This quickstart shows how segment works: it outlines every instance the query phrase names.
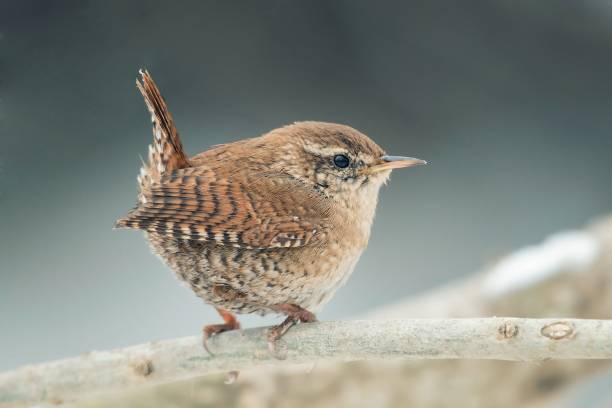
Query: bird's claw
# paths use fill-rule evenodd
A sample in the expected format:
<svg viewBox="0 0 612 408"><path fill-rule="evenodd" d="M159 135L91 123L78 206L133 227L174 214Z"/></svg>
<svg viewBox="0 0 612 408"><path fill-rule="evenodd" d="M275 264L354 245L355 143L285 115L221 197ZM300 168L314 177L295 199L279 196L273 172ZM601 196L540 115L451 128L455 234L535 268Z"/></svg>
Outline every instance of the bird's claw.
<svg viewBox="0 0 612 408"><path fill-rule="evenodd" d="M226 331L233 330L231 326L227 324L217 324L213 325L208 325L203 328L203 346L206 351L212 356L214 356L208 345L208 339L218 334Z"/></svg>
<svg viewBox="0 0 612 408"><path fill-rule="evenodd" d="M217 308L218 313L220 314L224 321L224 323L220 324L208 325L203 328L203 346L206 351L212 356L214 355L210 350L208 346L208 339L213 336L220 333L227 331L240 329L241 327L239 323L236 319L234 315L227 311L221 308Z"/></svg>
<svg viewBox="0 0 612 408"><path fill-rule="evenodd" d="M278 354L277 349L277 342L291 327L299 322L299 319L292 316L288 316L282 323L269 329L267 334L268 346L269 351L278 359L281 360L285 358L285 357Z"/></svg>

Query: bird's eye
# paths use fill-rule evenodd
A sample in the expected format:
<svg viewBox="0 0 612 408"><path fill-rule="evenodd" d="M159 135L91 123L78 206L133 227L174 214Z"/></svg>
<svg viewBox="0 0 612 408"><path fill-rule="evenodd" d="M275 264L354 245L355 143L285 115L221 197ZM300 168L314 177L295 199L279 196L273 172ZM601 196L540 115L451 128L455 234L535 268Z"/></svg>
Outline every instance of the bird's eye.
<svg viewBox="0 0 612 408"><path fill-rule="evenodd" d="M349 166L349 159L347 156L340 154L334 156L333 161L335 166L339 168L345 168Z"/></svg>

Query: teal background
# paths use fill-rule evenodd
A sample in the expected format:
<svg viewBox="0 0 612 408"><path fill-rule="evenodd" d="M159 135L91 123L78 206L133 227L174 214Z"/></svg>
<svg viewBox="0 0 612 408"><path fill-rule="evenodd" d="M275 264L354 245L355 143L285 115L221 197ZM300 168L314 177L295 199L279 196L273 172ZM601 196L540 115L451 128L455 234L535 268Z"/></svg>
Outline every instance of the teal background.
<svg viewBox="0 0 612 408"><path fill-rule="evenodd" d="M344 319L471 273L520 246L536 242L559 229L575 228L610 210L612 162L612 6L607 1L414 1L410 2L334 1L132 1L0 1L0 369L152 340L200 333L201 325L219 320L214 311L181 285L150 252L140 232L111 230L114 221L136 203L136 174L151 137L149 119L134 83L139 67L148 68L164 93L190 155L216 144L258 135L296 120L322 120L348 124L365 132L391 153L426 158L432 165L396 173L383 191L370 245L350 280L319 317L323 319ZM267 324L277 320L243 316L245 326Z"/></svg>

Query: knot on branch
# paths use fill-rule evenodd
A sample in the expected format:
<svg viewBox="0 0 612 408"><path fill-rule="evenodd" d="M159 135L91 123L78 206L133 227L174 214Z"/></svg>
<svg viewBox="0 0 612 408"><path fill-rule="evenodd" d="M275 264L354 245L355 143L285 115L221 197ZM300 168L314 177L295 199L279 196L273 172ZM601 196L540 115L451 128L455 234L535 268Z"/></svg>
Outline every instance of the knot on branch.
<svg viewBox="0 0 612 408"><path fill-rule="evenodd" d="M150 359L146 358L139 361L135 362L131 365L136 375L142 377L146 377L152 374L154 370L153 362Z"/></svg>
<svg viewBox="0 0 612 408"><path fill-rule="evenodd" d="M559 340L572 338L575 334L573 325L568 322L558 321L560 322L554 322L542 327L541 332L542 335L549 338L553 340Z"/></svg>
<svg viewBox="0 0 612 408"><path fill-rule="evenodd" d="M510 339L517 336L519 331L519 329L517 325L511 322L506 322L504 323L498 327L498 338L501 340L506 339Z"/></svg>

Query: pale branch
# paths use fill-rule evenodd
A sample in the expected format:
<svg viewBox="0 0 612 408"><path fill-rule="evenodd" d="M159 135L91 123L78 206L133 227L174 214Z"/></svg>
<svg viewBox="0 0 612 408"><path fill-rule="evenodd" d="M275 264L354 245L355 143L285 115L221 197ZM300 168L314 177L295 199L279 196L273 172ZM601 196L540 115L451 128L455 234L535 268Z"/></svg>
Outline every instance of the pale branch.
<svg viewBox="0 0 612 408"><path fill-rule="evenodd" d="M137 385L166 383L195 377L214 372L249 368L254 366L323 361L347 361L381 359L484 359L526 361L540 361L552 359L612 359L612 320L496 318L478 318L474 319L409 319L403 320L326 322L299 325L293 328L280 340L275 355L268 350L265 328L260 328L224 333L211 339L209 344L214 356L210 356L203 350L200 337L192 337L149 343L111 351L97 351L78 357L50 363L28 366L0 375L0 406L9 405L69 401L101 391L115 391Z"/></svg>

